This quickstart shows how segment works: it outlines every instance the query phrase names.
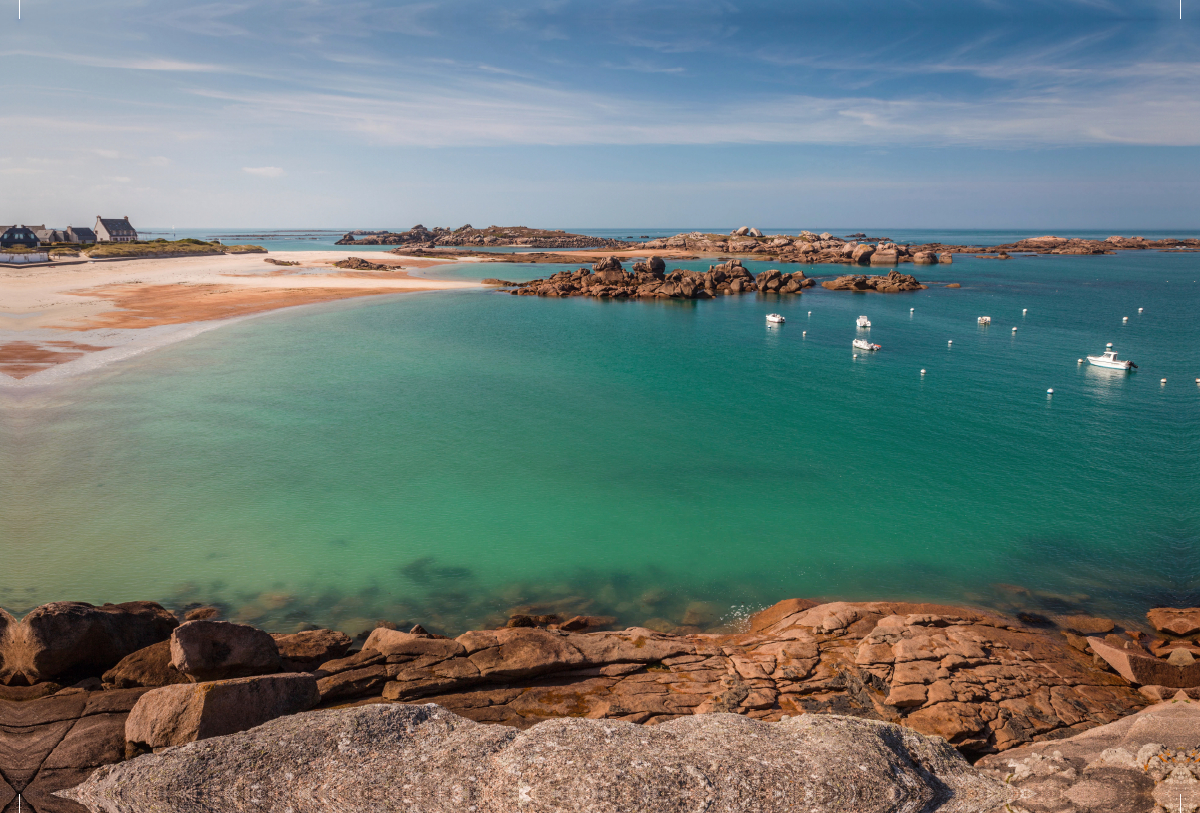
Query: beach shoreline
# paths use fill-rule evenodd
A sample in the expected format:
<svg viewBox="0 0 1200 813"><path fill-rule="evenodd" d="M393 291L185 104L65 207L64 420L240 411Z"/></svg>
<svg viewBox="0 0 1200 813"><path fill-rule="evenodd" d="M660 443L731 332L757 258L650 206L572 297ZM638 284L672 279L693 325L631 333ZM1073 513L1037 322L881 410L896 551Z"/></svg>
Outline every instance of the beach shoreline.
<svg viewBox="0 0 1200 813"><path fill-rule="evenodd" d="M287 308L372 296L478 288L477 282L411 276L408 271L462 263L459 259L388 258L383 264L396 270L357 270L338 268L333 264L353 256L344 251L296 251L272 253L269 264L261 254L139 259L86 264L0 270L7 297L0 318L0 390L14 391L52 385L80 374L247 318Z"/></svg>

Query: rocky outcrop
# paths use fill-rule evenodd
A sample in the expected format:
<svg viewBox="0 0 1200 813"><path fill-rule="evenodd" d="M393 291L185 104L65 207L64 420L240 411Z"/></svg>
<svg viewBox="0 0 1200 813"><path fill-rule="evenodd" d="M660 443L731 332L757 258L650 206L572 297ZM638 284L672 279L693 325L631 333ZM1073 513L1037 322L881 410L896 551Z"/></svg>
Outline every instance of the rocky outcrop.
<svg viewBox="0 0 1200 813"><path fill-rule="evenodd" d="M771 726L726 713L679 720L648 729L622 722L569 719L544 722L525 732L480 725L434 706L388 705L315 713L277 720L242 734L200 742L103 769L67 795L98 813L139 813L169 809L177 813L319 810L336 798L338 811L371 813L417 809L431 813L539 811L630 811L666 813L700 810L768 813L799 810L887 813L894 811L989 812L1015 795L1003 783L979 773L942 741L886 724L841 717L800 717Z"/></svg>
<svg viewBox="0 0 1200 813"><path fill-rule="evenodd" d="M711 266L706 273L679 269L664 274L665 264L658 256L634 264L632 273L625 271L617 257L606 257L594 264L591 270L582 268L574 272L561 272L549 278L518 284L509 292L516 295L559 296L586 296L620 298L665 298L704 299L718 296L754 292L789 294L798 293L815 283L802 272L784 274L774 269L762 272L756 278L737 260Z"/></svg>
<svg viewBox="0 0 1200 813"><path fill-rule="evenodd" d="M125 725L126 754L130 755L243 731L273 719L305 711L317 704L320 698L315 678L308 673L280 674L164 687L152 690L141 696L130 712Z"/></svg>
<svg viewBox="0 0 1200 813"><path fill-rule="evenodd" d="M1164 813L1177 810L1194 811L1200 808L1200 704L1181 695L1110 724L1068 738L1023 747L981 760L976 766L1015 789L1020 795L1011 805L1012 813Z"/></svg>
<svg viewBox="0 0 1200 813"><path fill-rule="evenodd" d="M821 283L824 288L835 291L876 292L888 293L921 290L928 288L911 275L902 274L897 271L891 271L885 276L849 275ZM875 262L874 257L877 255L872 255L871 263Z"/></svg>
<svg viewBox="0 0 1200 813"><path fill-rule="evenodd" d="M402 266L371 262L359 257L348 257L347 259L333 263L335 267L351 270L368 271L396 271L404 268Z"/></svg>
<svg viewBox="0 0 1200 813"><path fill-rule="evenodd" d="M281 661L277 645L271 635L251 626L220 621L198 620L184 623L172 631L170 645L172 666L181 674L196 682L200 682L266 674L280 671Z"/></svg>
<svg viewBox="0 0 1200 813"><path fill-rule="evenodd" d="M38 607L18 622L5 612L0 621L0 683L22 685L54 680L72 682L86 675L102 673L135 651L167 638L179 623L174 616L154 602L133 602L95 606L81 602L57 602Z"/></svg>
<svg viewBox="0 0 1200 813"><path fill-rule="evenodd" d="M599 248L616 249L637 246L641 243L526 227L504 227L492 226L485 229L476 229L468 225L453 230L443 227L427 228L419 224L405 232L349 232L336 245L382 245L419 246L431 249L438 246L471 247L519 247L561 249L576 249Z"/></svg>
<svg viewBox="0 0 1200 813"><path fill-rule="evenodd" d="M743 632L665 633L635 627L617 631L583 632L614 620L516 614L506 628L469 632L452 639L414 627L408 634L380 626L367 636L360 651L347 651L348 637L328 630L273 636L248 628L205 638L242 652L241 640L263 643L276 658L214 657L196 645L197 656L222 669L234 662L268 672L304 665L322 706L398 702L434 703L469 719L523 730L549 719L569 717L654 725L722 712L774 723L795 715L843 715L899 725L928 735L937 734L971 757L1061 738L1115 721L1176 692L1160 683L1134 686L1099 656L1106 646L1174 668L1191 653L1192 639L1166 633L1159 638L1093 616L1020 614L1016 617L965 608L885 602L826 603L791 598L752 617ZM45 681L32 686L0 686L0 774L27 798L81 781L89 769L124 755L125 715L147 688L119 689L118 685L147 685L166 672L158 646L140 649L106 671L103 690L97 672L75 687ZM195 697L217 684L196 673L197 683L167 685L181 697ZM19 774L7 768L16 752L29 750L31 743L44 743L24 758L30 765ZM698 607L683 616L685 624L703 625L704 611ZM204 627L183 626L177 636L187 640Z"/></svg>

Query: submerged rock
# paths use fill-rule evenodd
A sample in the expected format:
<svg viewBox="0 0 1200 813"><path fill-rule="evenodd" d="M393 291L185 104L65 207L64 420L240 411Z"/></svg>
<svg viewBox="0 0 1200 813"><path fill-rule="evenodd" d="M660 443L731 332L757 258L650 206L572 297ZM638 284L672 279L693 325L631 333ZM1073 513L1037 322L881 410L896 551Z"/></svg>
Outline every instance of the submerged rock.
<svg viewBox="0 0 1200 813"><path fill-rule="evenodd" d="M666 813L689 811L854 811L858 813L990 811L1015 797L1003 783L978 772L944 741L885 723L836 716L810 715L767 724L728 714L686 718L648 728L614 720L560 719L541 723L526 731L475 723L436 706L388 705L313 713L276 720L244 733L198 742L101 769L79 787L61 794L88 806L95 813L140 813L168 809L176 813L238 813L242 811L317 811L333 806L344 812L408 811L493 813L571 811Z"/></svg>

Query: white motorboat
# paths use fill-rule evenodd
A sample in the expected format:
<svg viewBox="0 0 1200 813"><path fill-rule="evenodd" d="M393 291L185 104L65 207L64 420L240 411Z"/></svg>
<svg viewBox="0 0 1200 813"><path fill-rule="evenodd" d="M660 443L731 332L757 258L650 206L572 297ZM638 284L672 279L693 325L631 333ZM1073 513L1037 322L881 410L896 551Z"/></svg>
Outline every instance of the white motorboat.
<svg viewBox="0 0 1200 813"><path fill-rule="evenodd" d="M785 317L779 314L773 314L775 313L766 315L766 321L770 323L775 323L780 324L786 322Z"/></svg>
<svg viewBox="0 0 1200 813"><path fill-rule="evenodd" d="M991 324L991 316L980 316L977 321L979 325L983 325L985 326Z"/></svg>
<svg viewBox="0 0 1200 813"><path fill-rule="evenodd" d="M868 318L864 315L860 315L857 319L856 324L858 328L865 328L869 329L871 327L871 323Z"/></svg>
<svg viewBox="0 0 1200 813"><path fill-rule="evenodd" d="M1113 344L1108 342L1105 352L1098 356L1087 356L1089 363L1096 366L1114 369L1122 369L1126 370L1137 369L1137 365L1129 360L1118 360L1116 351L1112 350Z"/></svg>
<svg viewBox="0 0 1200 813"><path fill-rule="evenodd" d="M854 339L852 344L855 349L871 352L881 349L881 345L874 344L864 339Z"/></svg>

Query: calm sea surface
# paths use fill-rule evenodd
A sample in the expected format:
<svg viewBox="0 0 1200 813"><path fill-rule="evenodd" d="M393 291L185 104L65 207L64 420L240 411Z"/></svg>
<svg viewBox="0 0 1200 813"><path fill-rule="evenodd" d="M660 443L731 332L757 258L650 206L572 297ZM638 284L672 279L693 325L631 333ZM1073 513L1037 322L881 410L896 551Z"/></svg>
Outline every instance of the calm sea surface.
<svg viewBox="0 0 1200 813"><path fill-rule="evenodd" d="M972 260L916 269L922 279L960 282L964 287L895 295L833 293L818 288L798 297L745 296L690 303L548 299L472 291L398 296L283 311L243 322L111 367L28 401L0 442L0 604L18 612L48 600L219 602L236 618L286 630L311 622L357 632L383 618L452 632L494 621L518 607L619 616L621 621L710 626L789 596L967 602L1048 613L1084 611L1139 617L1148 606L1200 604L1200 254ZM1130 376L1075 363L1110 342L1141 367ZM460 266L461 276L524 278L552 273L555 266ZM853 358L854 317L868 314L879 353ZM770 311L788 317L782 328L764 324Z"/></svg>

